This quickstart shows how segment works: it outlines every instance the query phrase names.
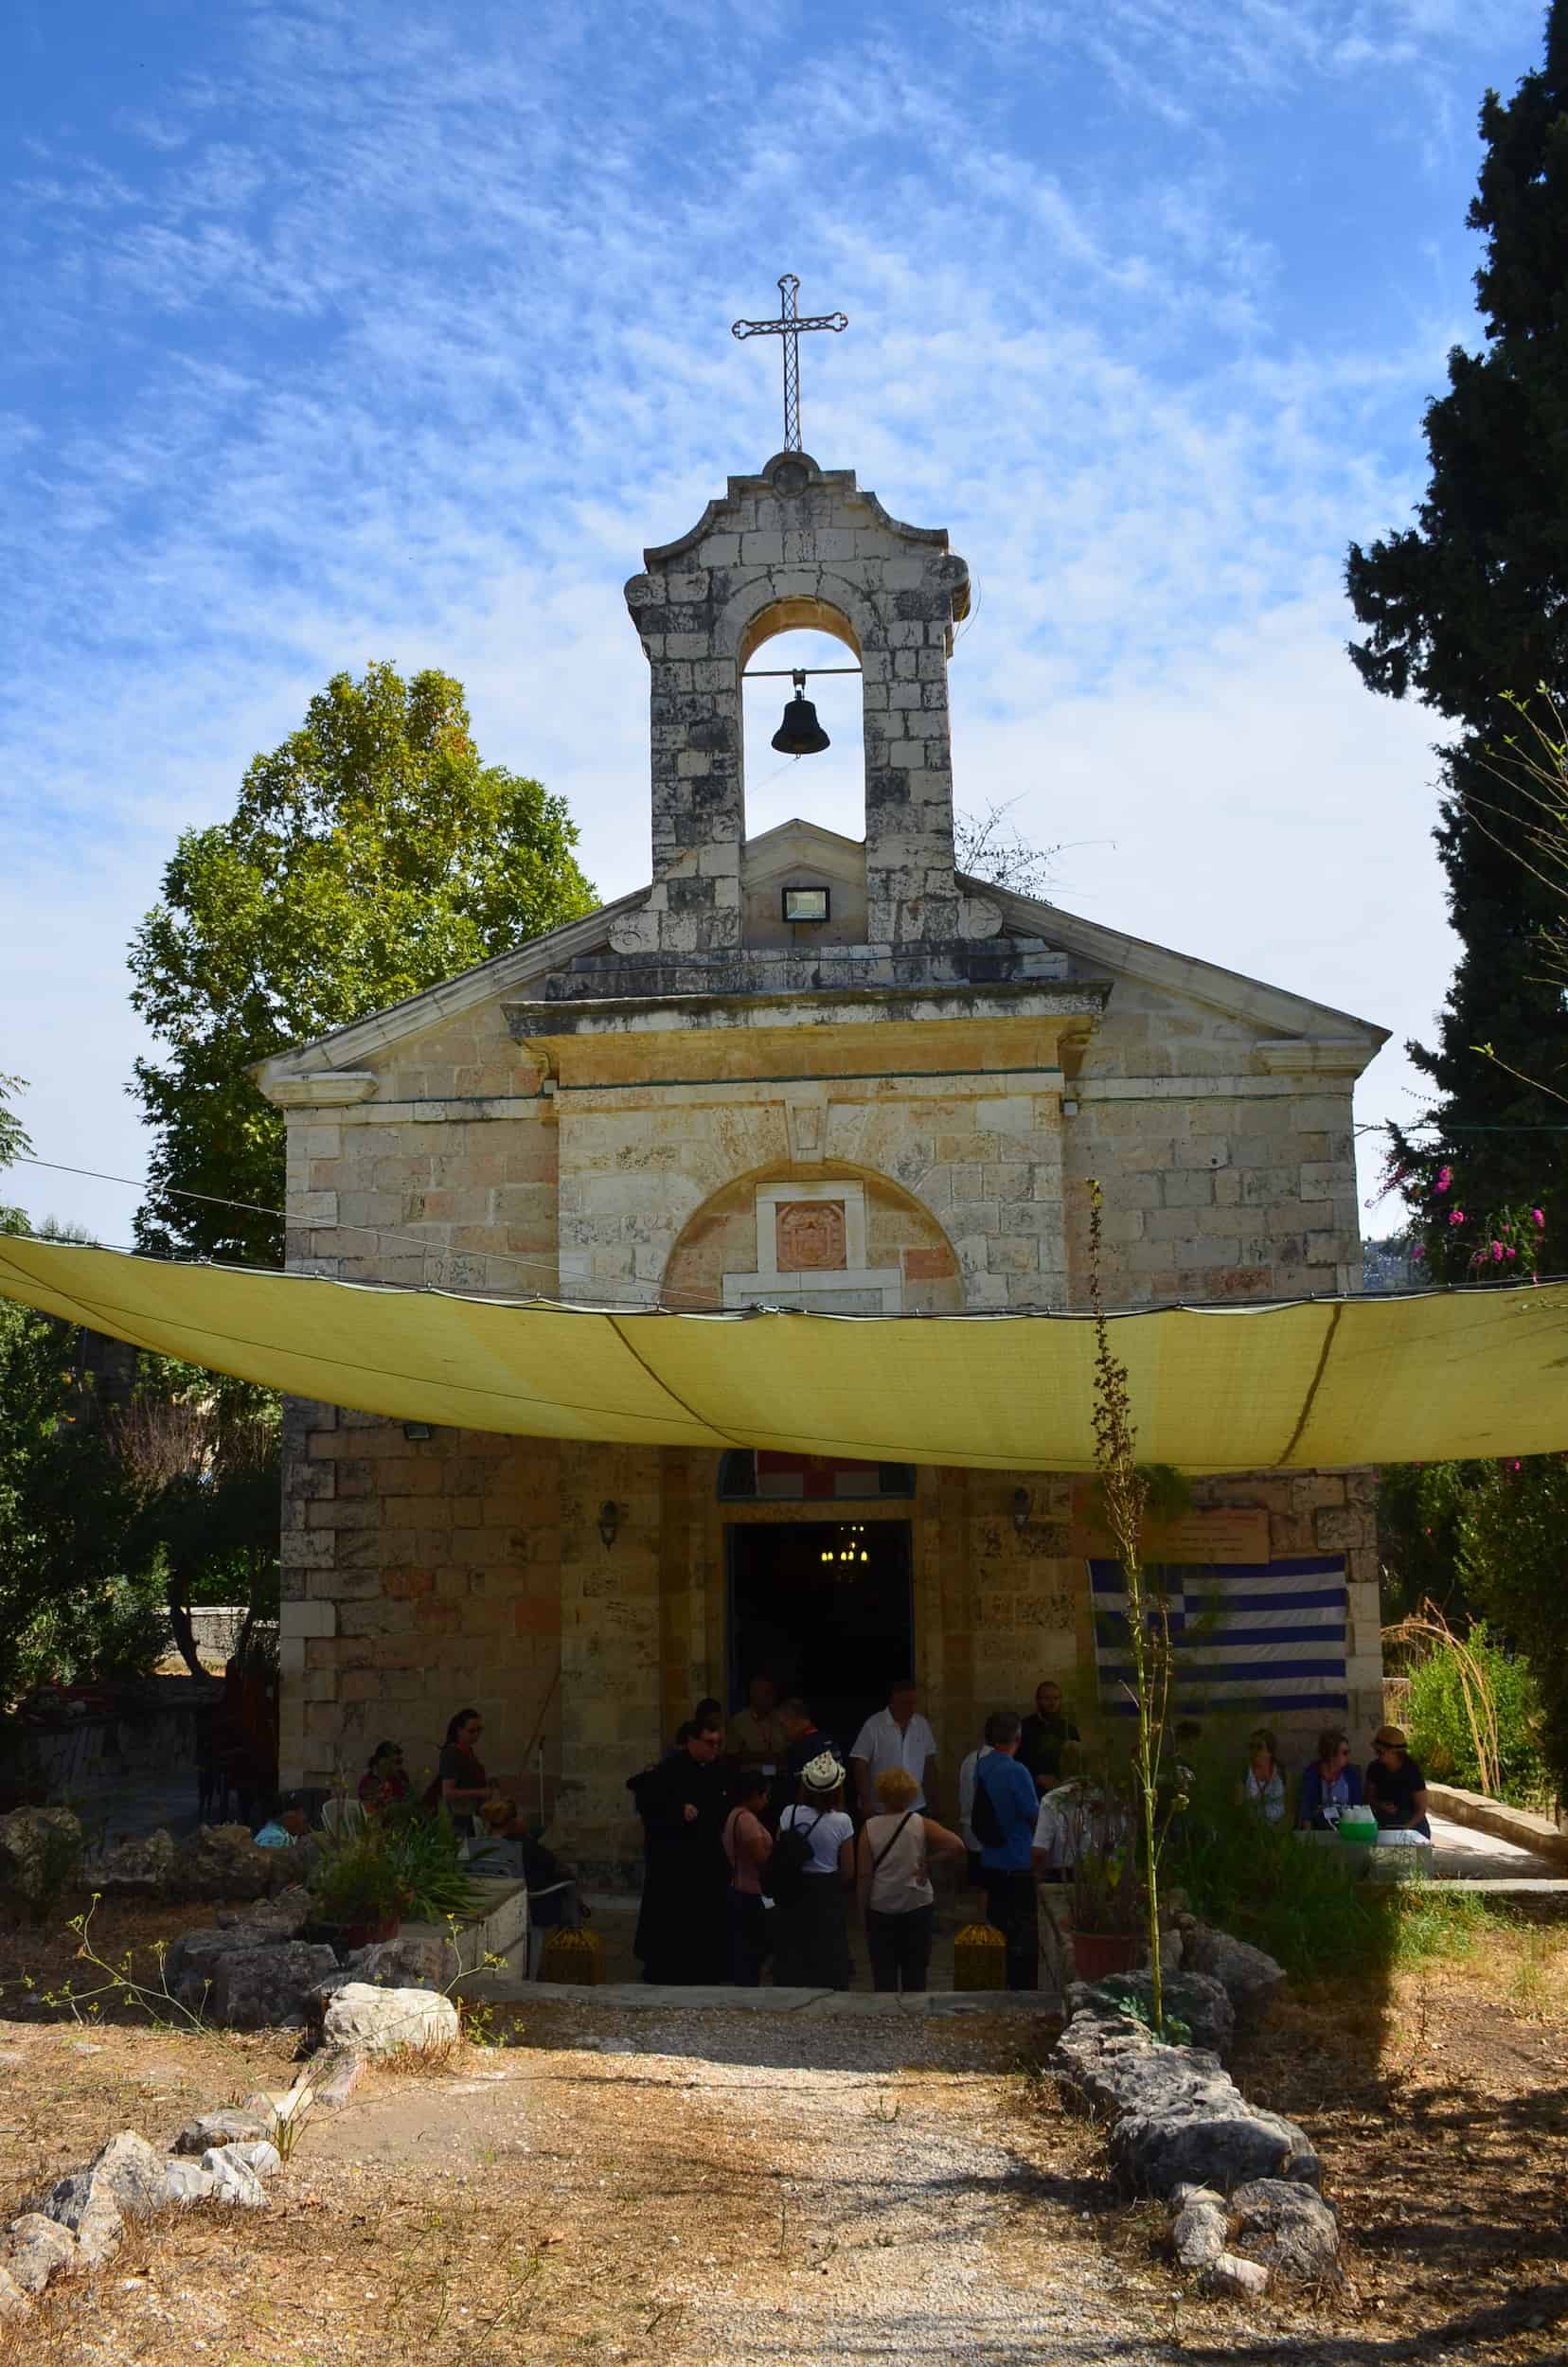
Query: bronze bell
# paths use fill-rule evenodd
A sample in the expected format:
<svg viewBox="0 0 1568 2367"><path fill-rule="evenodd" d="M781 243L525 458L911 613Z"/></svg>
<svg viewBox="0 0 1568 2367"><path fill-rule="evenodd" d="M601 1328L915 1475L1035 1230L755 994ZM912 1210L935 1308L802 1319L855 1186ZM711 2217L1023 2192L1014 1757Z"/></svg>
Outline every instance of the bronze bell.
<svg viewBox="0 0 1568 2367"><path fill-rule="evenodd" d="M829 738L820 725L813 703L805 697L806 673L802 668L793 672L794 696L787 703L780 727L772 739L772 747L780 753L796 756L820 752L830 746Z"/></svg>

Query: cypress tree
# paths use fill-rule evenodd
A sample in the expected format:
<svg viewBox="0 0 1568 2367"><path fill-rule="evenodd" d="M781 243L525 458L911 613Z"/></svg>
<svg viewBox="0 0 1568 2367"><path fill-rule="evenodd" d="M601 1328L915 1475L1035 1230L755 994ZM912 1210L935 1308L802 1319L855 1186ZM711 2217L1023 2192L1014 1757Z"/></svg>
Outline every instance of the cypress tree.
<svg viewBox="0 0 1568 2367"><path fill-rule="evenodd" d="M1531 809L1506 752L1520 722L1507 699L1568 698L1568 0L1551 0L1542 69L1524 78L1508 102L1488 90L1479 118L1486 153L1467 222L1486 236L1485 258L1476 278L1486 347L1450 352L1447 389L1424 415L1432 474L1416 526L1350 551L1345 580L1363 638L1350 654L1368 687L1398 699L1413 692L1459 728L1438 752L1443 778L1437 841L1462 951L1434 1047L1408 1047L1435 1088L1431 1127L1417 1143L1396 1134L1396 1158L1433 1272L1458 1280L1509 1211L1544 1207L1543 1264L1562 1266L1555 1237L1568 1204L1561 1188L1568 1153L1568 1020L1541 939L1562 929L1562 899L1522 861Z"/></svg>

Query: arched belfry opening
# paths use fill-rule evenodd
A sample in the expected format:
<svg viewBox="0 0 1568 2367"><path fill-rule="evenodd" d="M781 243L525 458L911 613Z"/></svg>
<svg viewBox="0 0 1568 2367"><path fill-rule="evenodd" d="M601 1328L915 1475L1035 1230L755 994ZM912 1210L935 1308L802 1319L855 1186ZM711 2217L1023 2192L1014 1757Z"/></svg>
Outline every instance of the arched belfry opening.
<svg viewBox="0 0 1568 2367"><path fill-rule="evenodd" d="M864 708L858 646L822 620L801 626L766 613L742 667L742 806L745 836L750 841L794 818L820 824L848 838L864 841L865 792ZM804 696L826 747L799 754L775 744L797 708L797 696Z"/></svg>
<svg viewBox="0 0 1568 2367"><path fill-rule="evenodd" d="M650 661L653 884L647 901L616 922L613 941L620 953L731 976L745 955L747 807L745 731L746 678L785 633L824 635L861 669L861 793L831 829L864 842L863 946L894 961L994 934L1001 916L987 899L960 897L954 874L948 667L955 625L969 610L969 570L948 547L946 530L911 527L893 519L848 471L824 472L807 453L785 451L755 477L734 478L687 536L645 553L645 570L625 587L629 607Z"/></svg>

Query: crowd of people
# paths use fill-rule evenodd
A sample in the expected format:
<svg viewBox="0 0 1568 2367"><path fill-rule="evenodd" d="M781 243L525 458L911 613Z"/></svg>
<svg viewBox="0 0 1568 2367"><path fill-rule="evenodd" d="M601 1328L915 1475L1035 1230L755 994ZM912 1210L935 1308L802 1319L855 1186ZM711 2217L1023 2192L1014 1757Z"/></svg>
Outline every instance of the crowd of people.
<svg viewBox="0 0 1568 2367"><path fill-rule="evenodd" d="M851 1984L850 1914L862 1919L876 1989L919 1991L927 1985L935 1898L931 1869L946 1860L985 1891L987 1918L1003 1936L1009 1987L1038 1985L1036 1882L1060 1878L1062 1842L1048 1805L1078 1735L1053 1681L1041 1683L1028 1717L998 1711L958 1772L956 1831L933 1812L940 1792L937 1742L908 1676L891 1684L886 1707L866 1718L846 1751L818 1725L811 1705L797 1695L780 1700L769 1677L751 1680L746 1705L727 1720L717 1700L701 1700L664 1758L627 1779L645 1834L645 1880L634 1948L648 1982L757 1986L769 1961L777 1984L844 1989Z"/></svg>
<svg viewBox="0 0 1568 2367"><path fill-rule="evenodd" d="M757 1986L770 1961L775 1984L844 1990L851 1984L850 1915L861 1918L876 1990L918 1992L927 1987L935 1902L933 1869L943 1864L984 1895L986 1921L1001 1935L1008 1988L1038 1986L1041 1893L1069 1880L1082 1849L1108 1845L1102 1796L1081 1779L1078 1734L1055 1681L1041 1682L1028 1715L999 1709L956 1773L956 1830L940 1820L938 1749L911 1677L899 1678L846 1752L817 1722L810 1703L754 1676L745 1705L727 1719L717 1699L701 1700L664 1757L627 1779L644 1832L645 1878L633 1948L648 1983ZM1425 1777L1399 1728L1381 1726L1363 1776L1354 1766L1348 1735L1329 1728L1292 1786L1280 1763L1274 1733L1256 1728L1237 1789L1238 1804L1271 1824L1330 1830L1347 1807L1370 1806L1380 1828L1430 1838ZM421 1806L442 1809L467 1840L470 1870L526 1881L539 1921L577 1920L576 1883L480 1761L482 1717L467 1708L453 1716ZM413 1806L413 1789L400 1744L378 1743L357 1786L360 1808L367 1819ZM1190 1718L1175 1727L1172 1790L1178 1806L1194 1790L1202 1728ZM286 1802L256 1839L285 1847L304 1837L310 1820L298 1801Z"/></svg>
<svg viewBox="0 0 1568 2367"><path fill-rule="evenodd" d="M1081 1778L1078 1734L1055 1682L1042 1682L1028 1716L997 1710L957 1771L955 1828L941 1821L937 1743L910 1677L894 1682L885 1707L866 1719L846 1751L822 1729L803 1698L778 1699L770 1678L752 1679L745 1706L727 1719L718 1700L701 1700L666 1757L627 1779L645 1834L645 1879L634 1948L649 1983L757 1986L769 1963L777 1984L846 1989L851 1983L850 1917L862 1920L875 1989L918 1991L927 1986L935 1898L932 1869L945 1862L985 1895L985 1919L1002 1937L1008 1988L1038 1985L1041 1894L1069 1881L1082 1848L1109 1845L1099 1796ZM1430 1837L1424 1775L1399 1729L1380 1727L1364 1779L1352 1765L1349 1737L1338 1729L1320 1735L1315 1756L1292 1787L1280 1764L1273 1732L1256 1729L1238 1788L1238 1803L1271 1824L1329 1829L1345 1806L1370 1806L1380 1827ZM1203 1729L1189 1718L1174 1730L1174 1790L1191 1792Z"/></svg>

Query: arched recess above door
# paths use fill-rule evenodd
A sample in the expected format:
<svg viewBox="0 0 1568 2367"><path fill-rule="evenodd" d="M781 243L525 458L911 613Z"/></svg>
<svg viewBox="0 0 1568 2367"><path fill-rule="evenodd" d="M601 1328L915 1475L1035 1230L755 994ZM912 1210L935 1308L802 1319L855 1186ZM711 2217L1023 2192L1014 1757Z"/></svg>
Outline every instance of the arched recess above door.
<svg viewBox="0 0 1568 2367"><path fill-rule="evenodd" d="M665 1303L686 1309L765 1303L848 1314L958 1312L965 1305L959 1265L950 1240L933 1212L891 1178L873 1170L827 1163L753 1172L721 1188L691 1216L670 1253L664 1278Z"/></svg>

